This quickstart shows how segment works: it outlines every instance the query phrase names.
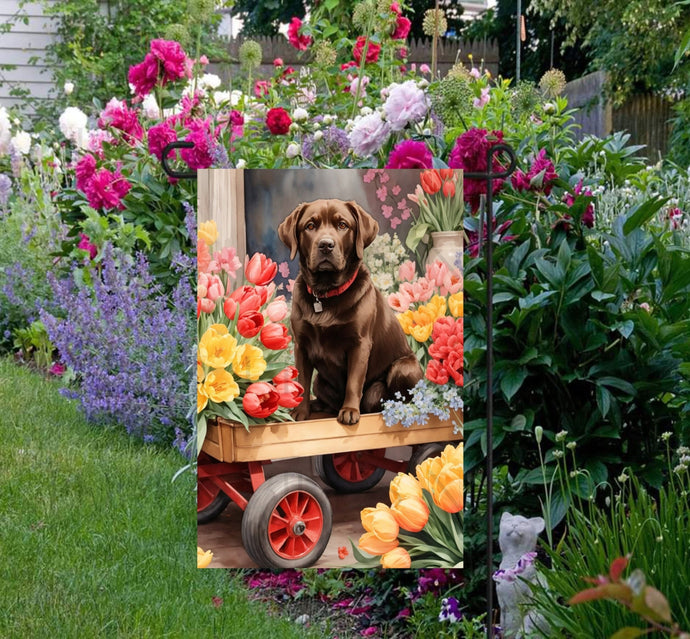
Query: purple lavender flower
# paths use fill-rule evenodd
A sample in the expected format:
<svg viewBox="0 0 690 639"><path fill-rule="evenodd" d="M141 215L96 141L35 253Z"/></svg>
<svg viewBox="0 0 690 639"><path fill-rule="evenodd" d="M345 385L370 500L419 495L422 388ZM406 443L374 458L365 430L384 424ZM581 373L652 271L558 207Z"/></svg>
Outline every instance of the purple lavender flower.
<svg viewBox="0 0 690 639"><path fill-rule="evenodd" d="M0 174L0 206L5 207L7 203L12 192L12 180L8 175L4 174Z"/></svg>
<svg viewBox="0 0 690 639"><path fill-rule="evenodd" d="M164 295L150 274L146 258L140 254L134 259L106 244L103 251L100 273L92 268L93 287L76 286L72 278L60 280L49 274L48 278L60 307L57 311L42 310L40 314L50 338L59 351L61 360L75 372L78 386L65 393L77 399L88 419L99 423L124 425L128 432L144 439L171 442L175 436L175 427L188 434L191 430L186 417L190 402L188 394L189 370L192 365L191 346L196 341L193 313L194 296L188 278L183 278L171 293Z"/></svg>

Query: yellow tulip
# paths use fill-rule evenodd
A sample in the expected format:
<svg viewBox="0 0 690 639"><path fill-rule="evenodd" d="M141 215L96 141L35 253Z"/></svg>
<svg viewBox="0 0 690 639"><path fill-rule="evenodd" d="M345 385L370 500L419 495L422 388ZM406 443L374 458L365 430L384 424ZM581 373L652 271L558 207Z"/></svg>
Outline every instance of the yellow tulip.
<svg viewBox="0 0 690 639"><path fill-rule="evenodd" d="M456 447L449 443L442 452L441 455L441 459L444 464L454 464L462 467L463 463L463 444L461 441Z"/></svg>
<svg viewBox="0 0 690 639"><path fill-rule="evenodd" d="M402 569L409 569L411 566L411 558L407 550L401 547L398 547L382 555L381 562L383 568Z"/></svg>
<svg viewBox="0 0 690 639"><path fill-rule="evenodd" d="M410 333L414 339L418 342L423 342L427 341L430 337L433 330L433 323L427 323L429 324L418 325L413 327Z"/></svg>
<svg viewBox="0 0 690 639"><path fill-rule="evenodd" d="M365 508L361 511L361 521L365 531L374 534L382 543L389 543L397 539L399 530L399 526L388 506L382 503L378 503L376 508L369 507Z"/></svg>
<svg viewBox="0 0 690 639"><path fill-rule="evenodd" d="M389 494L391 505L400 499L412 496L422 499L422 489L419 483L415 477L408 473L399 472L390 484Z"/></svg>
<svg viewBox="0 0 690 639"><path fill-rule="evenodd" d="M198 238L208 246L210 246L216 242L219 235L215 221L211 220L198 225Z"/></svg>
<svg viewBox="0 0 690 639"><path fill-rule="evenodd" d="M197 361L197 382L202 382L205 376L205 372L201 362L198 358Z"/></svg>
<svg viewBox="0 0 690 639"><path fill-rule="evenodd" d="M444 467L439 475L438 475L432 496L436 505L443 510L449 513L455 513L460 512L463 508L463 486L462 467L449 464Z"/></svg>
<svg viewBox="0 0 690 639"><path fill-rule="evenodd" d="M242 344L236 351L232 364L234 373L241 378L256 381L263 373L267 367L267 363L264 359L262 349L248 344Z"/></svg>
<svg viewBox="0 0 690 639"><path fill-rule="evenodd" d="M463 291L458 292L448 298L448 306L451 313L455 318L463 316Z"/></svg>
<svg viewBox="0 0 690 639"><path fill-rule="evenodd" d="M434 295L431 300L426 306L429 311L433 314L433 319L435 320L445 315L446 310L447 306L445 297L438 295Z"/></svg>
<svg viewBox="0 0 690 639"><path fill-rule="evenodd" d="M410 532L420 532L425 526L429 517L429 509L423 499L415 496L410 496L397 500L391 507L391 512L400 528Z"/></svg>
<svg viewBox="0 0 690 639"><path fill-rule="evenodd" d="M381 555L390 551L399 546L399 542L397 538L391 542L382 542L377 536L370 532L366 532L359 538L358 547L362 550L372 555Z"/></svg>
<svg viewBox="0 0 690 639"><path fill-rule="evenodd" d="M405 334L409 335L411 330L414 323L412 317L412 311L409 310L397 315L397 318L402 327Z"/></svg>
<svg viewBox="0 0 690 639"><path fill-rule="evenodd" d="M199 547L197 547L197 568L207 568L211 563L213 558L213 554L210 550L204 551Z"/></svg>
<svg viewBox="0 0 690 639"><path fill-rule="evenodd" d="M199 341L198 352L199 359L205 364L213 368L220 369L224 369L232 363L237 351L237 341L233 336L229 334L226 326L222 324L214 324L208 328Z"/></svg>
<svg viewBox="0 0 690 639"><path fill-rule="evenodd" d="M197 383L197 413L199 413L207 406L208 402L208 396L206 392L202 383Z"/></svg>
<svg viewBox="0 0 690 639"><path fill-rule="evenodd" d="M223 369L217 369L212 371L207 375L203 385L205 392L212 401L219 403L230 401L239 396L240 390L232 375Z"/></svg>

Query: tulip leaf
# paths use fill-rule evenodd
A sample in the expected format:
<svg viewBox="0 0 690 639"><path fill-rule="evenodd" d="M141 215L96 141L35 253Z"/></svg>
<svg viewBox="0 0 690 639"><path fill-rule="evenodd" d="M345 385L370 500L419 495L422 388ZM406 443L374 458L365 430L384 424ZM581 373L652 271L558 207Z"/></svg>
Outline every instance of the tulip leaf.
<svg viewBox="0 0 690 639"><path fill-rule="evenodd" d="M429 224L423 223L416 223L411 226L405 241L407 247L413 251L417 248L418 244L422 241L423 237L428 233L431 228Z"/></svg>
<svg viewBox="0 0 690 639"><path fill-rule="evenodd" d="M206 416L202 414L203 415L198 416L197 423L197 455L201 450L206 436L207 430L207 423Z"/></svg>

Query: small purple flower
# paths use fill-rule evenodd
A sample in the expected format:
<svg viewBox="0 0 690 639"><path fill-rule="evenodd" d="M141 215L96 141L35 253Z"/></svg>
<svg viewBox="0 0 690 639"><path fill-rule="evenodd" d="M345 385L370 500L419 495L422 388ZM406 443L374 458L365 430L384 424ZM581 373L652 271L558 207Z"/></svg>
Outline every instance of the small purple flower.
<svg viewBox="0 0 690 639"><path fill-rule="evenodd" d="M450 623L455 623L461 620L464 615L460 608L458 600L453 597L448 597L441 600L441 609L438 617L440 622L448 621Z"/></svg>
<svg viewBox="0 0 690 639"><path fill-rule="evenodd" d="M6 206L7 203L12 192L12 180L8 175L4 174L0 174L0 206Z"/></svg>

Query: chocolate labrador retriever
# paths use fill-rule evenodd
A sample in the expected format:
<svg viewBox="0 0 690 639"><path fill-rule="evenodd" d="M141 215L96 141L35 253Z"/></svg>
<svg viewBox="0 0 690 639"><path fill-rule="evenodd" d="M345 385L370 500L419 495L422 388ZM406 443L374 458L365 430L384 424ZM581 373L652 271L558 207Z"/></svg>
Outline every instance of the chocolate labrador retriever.
<svg viewBox="0 0 690 639"><path fill-rule="evenodd" d="M299 251L300 271L294 284L291 320L295 349L295 362L299 372L299 382L307 390L303 401L293 414L296 420L307 419L312 411L334 414L342 424L357 424L361 412L375 412L381 410L381 401L413 387L423 376L421 366L409 346L399 323L378 289L373 285L367 269L362 263L363 249L375 239L379 225L357 202L334 199L321 199L299 205L278 227L279 237L290 250L292 260ZM318 371L312 387L316 400L310 400L309 391L314 371Z"/></svg>

